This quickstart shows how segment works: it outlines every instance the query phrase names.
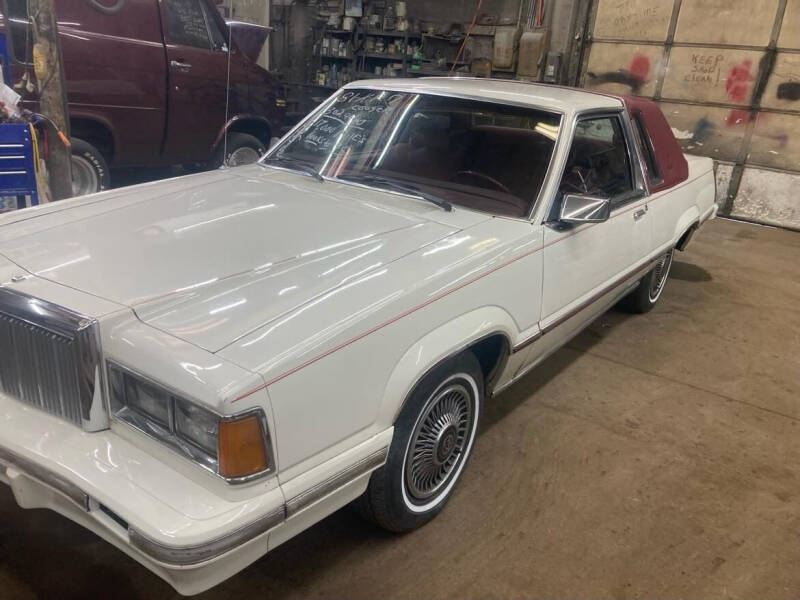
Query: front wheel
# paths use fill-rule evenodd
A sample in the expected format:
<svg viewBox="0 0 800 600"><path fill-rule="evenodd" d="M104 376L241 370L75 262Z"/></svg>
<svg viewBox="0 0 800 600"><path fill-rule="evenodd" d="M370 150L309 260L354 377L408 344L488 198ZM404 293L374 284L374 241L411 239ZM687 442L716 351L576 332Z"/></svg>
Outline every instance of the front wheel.
<svg viewBox="0 0 800 600"><path fill-rule="evenodd" d="M227 135L227 142L223 140L220 144L211 162L211 168L218 168L223 165L230 167L241 166L257 162L266 152L266 147L259 139L254 136L248 134L236 132L232 132Z"/></svg>
<svg viewBox="0 0 800 600"><path fill-rule="evenodd" d="M108 166L104 157L93 145L86 141L78 138L71 138L72 178L72 185L73 197L75 197L102 191L108 188L110 184L110 178Z"/></svg>
<svg viewBox="0 0 800 600"><path fill-rule="evenodd" d="M389 531L402 532L417 528L432 519L442 510L458 482L470 455L475 438L483 399L483 375L478 360L470 351L464 353L438 366L421 381L408 399L395 424L395 429L386 464L372 474L367 491L354 504L363 516Z"/></svg>
<svg viewBox="0 0 800 600"><path fill-rule="evenodd" d="M624 309L636 313L644 313L650 311L657 303L665 287L673 259L674 249L670 248L666 253L659 257L654 266L642 279L637 287L629 294L620 301L619 306Z"/></svg>

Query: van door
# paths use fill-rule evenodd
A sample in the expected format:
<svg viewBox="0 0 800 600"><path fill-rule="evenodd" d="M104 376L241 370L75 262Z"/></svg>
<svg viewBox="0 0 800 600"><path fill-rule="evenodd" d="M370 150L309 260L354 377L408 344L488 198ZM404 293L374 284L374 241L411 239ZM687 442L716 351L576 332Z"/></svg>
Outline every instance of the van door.
<svg viewBox="0 0 800 600"><path fill-rule="evenodd" d="M59 25L61 52L66 81L72 135L81 138L97 147L111 166L138 166L158 163L165 129L166 103L164 51L158 4L145 0L130 0L110 14L101 10L102 3L78 2L61 0L56 3ZM6 33L9 37L8 47L14 82L18 84L24 73L32 71L32 32L28 23L28 6L25 0L9 1L0 3L6 13ZM22 90L27 109L37 110L39 92L35 87L29 92Z"/></svg>
<svg viewBox="0 0 800 600"><path fill-rule="evenodd" d="M650 251L652 232L646 194L633 147L629 140L626 125L620 114L606 114L581 118L577 123L571 148L544 238L544 271L541 327L545 343L535 345L543 351L560 344L606 307L609 298L630 273L645 264ZM562 227L557 220L562 198L569 193L611 198L611 214L608 220L601 223ZM534 361L538 355L534 353L529 358Z"/></svg>
<svg viewBox="0 0 800 600"><path fill-rule="evenodd" d="M228 42L220 17L206 0L165 0L161 3L163 24L166 40L169 92L166 140L163 153L173 162L207 161L211 156L213 146L226 121L226 112L228 65ZM239 53L235 52L231 57L230 115L236 114L242 98L247 99L247 77L243 71Z"/></svg>

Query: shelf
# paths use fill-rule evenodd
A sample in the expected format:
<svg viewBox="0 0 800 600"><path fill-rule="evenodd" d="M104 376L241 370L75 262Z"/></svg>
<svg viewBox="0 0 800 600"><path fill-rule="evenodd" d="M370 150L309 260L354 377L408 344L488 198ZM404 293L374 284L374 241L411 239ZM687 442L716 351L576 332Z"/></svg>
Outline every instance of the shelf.
<svg viewBox="0 0 800 600"><path fill-rule="evenodd" d="M446 65L451 65L455 64L457 66L464 66L472 63L469 61L457 61L445 60ZM433 64L437 61L434 59L423 59L422 63Z"/></svg>
<svg viewBox="0 0 800 600"><path fill-rule="evenodd" d="M346 56L330 55L318 54L314 54L314 56L319 57L323 59L327 59L342 60L348 61L352 60L355 56Z"/></svg>
<svg viewBox="0 0 800 600"><path fill-rule="evenodd" d="M418 70L408 69L407 72L408 75L417 76L434 76L438 77L445 76L453 76L461 74L462 75L467 72L461 71L454 71L451 73L447 70L438 70L426 69Z"/></svg>
<svg viewBox="0 0 800 600"><path fill-rule="evenodd" d="M371 36L388 37L398 37L403 38L407 37L412 38L417 38L421 37L421 33L409 32L389 31L375 30L365 31L365 35Z"/></svg>
<svg viewBox="0 0 800 600"><path fill-rule="evenodd" d="M329 29L325 28L323 33L329 33L335 35L351 35L353 34L353 30L333 29Z"/></svg>
<svg viewBox="0 0 800 600"><path fill-rule="evenodd" d="M364 56L368 58L382 59L392 61L402 62L407 57L404 55L394 55L371 53L365 53Z"/></svg>
<svg viewBox="0 0 800 600"><path fill-rule="evenodd" d="M437 34L430 34L424 33L420 35L425 38L440 40L453 44L463 42L465 35L453 36L449 36Z"/></svg>

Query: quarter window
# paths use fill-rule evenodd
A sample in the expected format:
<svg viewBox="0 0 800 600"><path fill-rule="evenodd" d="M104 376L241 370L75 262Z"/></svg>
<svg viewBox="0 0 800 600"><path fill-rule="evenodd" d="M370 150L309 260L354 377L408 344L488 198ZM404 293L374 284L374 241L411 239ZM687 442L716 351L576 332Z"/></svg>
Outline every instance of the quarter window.
<svg viewBox="0 0 800 600"><path fill-rule="evenodd" d="M653 145L643 121L642 114L637 112L632 115L632 122L634 130L638 139L646 169L648 178L651 183L660 181L661 177L657 162L655 156Z"/></svg>
<svg viewBox="0 0 800 600"><path fill-rule="evenodd" d="M171 43L206 49L210 49L211 45L205 16L199 0L166 0L165 7L168 34Z"/></svg>

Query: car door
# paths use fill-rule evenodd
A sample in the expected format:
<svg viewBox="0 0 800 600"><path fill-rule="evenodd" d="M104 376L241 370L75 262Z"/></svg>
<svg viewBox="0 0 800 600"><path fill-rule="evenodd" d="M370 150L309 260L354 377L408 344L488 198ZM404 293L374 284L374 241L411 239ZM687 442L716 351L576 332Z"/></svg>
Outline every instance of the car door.
<svg viewBox="0 0 800 600"><path fill-rule="evenodd" d="M570 150L558 190L545 227L543 258L544 269L541 329L550 343L539 345L543 350L560 343L604 308L603 299L633 270L644 264L650 251L652 234L646 194L640 167L631 139L630 124L620 113L586 115L577 120ZM605 222L575 225L565 225L558 220L563 197L569 193L610 199L610 216ZM561 334L545 335L555 331Z"/></svg>
<svg viewBox="0 0 800 600"><path fill-rule="evenodd" d="M204 161L209 159L215 140L224 127L226 120L226 112L228 69L228 44L218 20L205 0L164 0L161 4L166 43L169 91L168 98L168 121L164 152L174 162ZM231 81L243 83L246 98L246 76L242 77L240 61L231 59ZM238 105L238 96L243 92L234 85L231 89L231 106Z"/></svg>

